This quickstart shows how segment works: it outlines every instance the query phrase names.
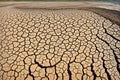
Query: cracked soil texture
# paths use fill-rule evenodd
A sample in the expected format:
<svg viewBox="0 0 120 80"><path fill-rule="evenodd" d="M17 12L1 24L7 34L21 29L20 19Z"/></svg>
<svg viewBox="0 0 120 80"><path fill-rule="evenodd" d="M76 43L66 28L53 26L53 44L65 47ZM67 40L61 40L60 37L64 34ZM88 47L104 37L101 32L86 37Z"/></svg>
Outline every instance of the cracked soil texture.
<svg viewBox="0 0 120 80"><path fill-rule="evenodd" d="M8 6L0 7L0 80L120 80L120 26L108 19L98 14L88 10L79 9L31 9L17 8Z"/></svg>

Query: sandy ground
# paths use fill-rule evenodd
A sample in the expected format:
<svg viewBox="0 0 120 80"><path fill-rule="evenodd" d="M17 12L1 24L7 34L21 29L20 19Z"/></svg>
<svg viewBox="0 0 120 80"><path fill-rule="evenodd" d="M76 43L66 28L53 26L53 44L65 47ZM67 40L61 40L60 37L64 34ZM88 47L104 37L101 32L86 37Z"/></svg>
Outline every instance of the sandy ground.
<svg viewBox="0 0 120 80"><path fill-rule="evenodd" d="M0 5L0 80L120 80L120 13L120 5L115 3L111 3L103 2L100 3L96 2L59 2L61 3L55 2L1 2Z"/></svg>
<svg viewBox="0 0 120 80"><path fill-rule="evenodd" d="M119 25L120 25L120 14L119 16L120 12L120 5L119 5L120 3L116 2L118 3L104 2L0 2L0 5L1 7L4 6L2 7L6 6L10 6L10 5L21 8L31 9L35 9L46 8L50 9L54 8L52 9L67 8L71 8L80 9L84 9L92 11L101 15L111 20Z"/></svg>
<svg viewBox="0 0 120 80"><path fill-rule="evenodd" d="M67 8L71 9L69 8L80 9L89 10L94 12L105 17L109 19L113 22L118 23L116 24L120 25L120 3L103 2L102 2L0 2L0 6L2 7L7 6L14 6L16 8L32 9L42 9L40 8L44 9L42 8L46 9L44 8L49 9L56 9Z"/></svg>
<svg viewBox="0 0 120 80"><path fill-rule="evenodd" d="M30 1L32 2L0 2L1 5L16 4L17 5L21 4L26 7L30 7L28 8L32 7L37 8L39 7L40 8L55 7L60 7L58 8L62 7L60 8L69 7L73 7L71 8L76 7L74 8L78 7L76 8L83 7L96 7L109 9L113 10L117 10L120 11L120 3L116 3L106 2L34 2ZM30 5L33 4L35 5Z"/></svg>

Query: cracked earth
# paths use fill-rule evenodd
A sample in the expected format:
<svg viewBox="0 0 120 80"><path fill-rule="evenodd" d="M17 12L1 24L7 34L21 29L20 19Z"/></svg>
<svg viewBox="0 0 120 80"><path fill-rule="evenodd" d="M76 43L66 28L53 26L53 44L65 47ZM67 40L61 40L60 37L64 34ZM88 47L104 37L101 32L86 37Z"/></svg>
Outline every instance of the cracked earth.
<svg viewBox="0 0 120 80"><path fill-rule="evenodd" d="M41 9L26 9L20 6L16 7L14 6L8 5L6 6L0 7L0 80L120 80L120 25L104 17L92 11L81 9Z"/></svg>

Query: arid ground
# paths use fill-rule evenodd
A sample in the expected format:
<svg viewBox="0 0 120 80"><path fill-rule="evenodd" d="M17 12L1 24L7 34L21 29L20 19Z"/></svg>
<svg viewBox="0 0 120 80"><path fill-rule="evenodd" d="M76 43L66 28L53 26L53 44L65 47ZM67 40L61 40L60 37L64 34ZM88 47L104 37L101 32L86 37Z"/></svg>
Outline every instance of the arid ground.
<svg viewBox="0 0 120 80"><path fill-rule="evenodd" d="M0 5L0 80L120 80L120 3L112 3L102 2L100 3L94 2L40 2L1 2Z"/></svg>

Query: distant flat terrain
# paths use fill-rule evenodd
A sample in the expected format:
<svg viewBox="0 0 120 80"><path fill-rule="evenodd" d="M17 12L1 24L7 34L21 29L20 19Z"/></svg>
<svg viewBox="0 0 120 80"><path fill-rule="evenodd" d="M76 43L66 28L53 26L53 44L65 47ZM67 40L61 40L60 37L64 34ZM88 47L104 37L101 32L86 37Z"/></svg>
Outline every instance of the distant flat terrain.
<svg viewBox="0 0 120 80"><path fill-rule="evenodd" d="M120 80L120 7L119 3L97 2L0 2L0 80Z"/></svg>

